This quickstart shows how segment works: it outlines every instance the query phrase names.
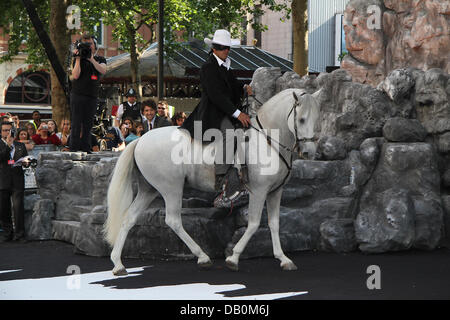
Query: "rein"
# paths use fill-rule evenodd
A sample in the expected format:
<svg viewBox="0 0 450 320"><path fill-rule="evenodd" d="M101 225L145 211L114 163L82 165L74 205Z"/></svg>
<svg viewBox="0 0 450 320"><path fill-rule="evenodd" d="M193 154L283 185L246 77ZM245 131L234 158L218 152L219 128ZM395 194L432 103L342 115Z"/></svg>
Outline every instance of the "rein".
<svg viewBox="0 0 450 320"><path fill-rule="evenodd" d="M287 121L294 110L294 132L295 142L292 148L287 147L278 141L274 139L264 132L263 129L264 129L260 121L258 116L256 116L256 120L258 125L260 129L257 128L251 124L249 124L250 127L263 134L266 138L267 142L271 147L272 141L275 142L282 148L290 153L290 161L288 162L284 156L278 151L278 154L283 163L285 164L288 170L287 174L280 185L270 192L271 193L276 191L284 185L290 174L292 169L293 155L294 151L299 148L299 143L304 142L313 141L313 139L302 138L300 139L298 138L297 129L297 121L296 123L297 113L296 108L299 104L298 97L293 93L295 101L292 108L287 117ZM254 97L257 102L262 105L263 104ZM301 96L302 96L306 93L302 93Z"/></svg>

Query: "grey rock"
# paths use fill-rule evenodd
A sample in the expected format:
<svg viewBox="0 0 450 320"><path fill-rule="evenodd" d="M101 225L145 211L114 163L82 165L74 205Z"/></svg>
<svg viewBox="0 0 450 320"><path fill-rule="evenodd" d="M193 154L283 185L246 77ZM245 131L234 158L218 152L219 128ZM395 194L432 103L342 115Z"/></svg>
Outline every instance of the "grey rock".
<svg viewBox="0 0 450 320"><path fill-rule="evenodd" d="M257 99L253 99L253 97L249 97L249 113L251 116L255 116L261 105L260 103L264 104L267 101L276 94L276 82L278 78L282 76L280 68L274 67L268 68L258 68L254 73L250 84L253 90L253 93Z"/></svg>
<svg viewBox="0 0 450 320"><path fill-rule="evenodd" d="M443 212L444 216L443 218L444 224L444 228L445 240L447 247L450 247L450 195L444 195L446 196L442 196L442 200Z"/></svg>
<svg viewBox="0 0 450 320"><path fill-rule="evenodd" d="M321 243L321 249L328 251L339 252L350 252L356 250L357 246L355 235L354 226L354 219L336 219L334 220L329 220L325 221L320 225Z"/></svg>
<svg viewBox="0 0 450 320"><path fill-rule="evenodd" d="M369 253L377 253L391 251L405 250L412 247L415 237L414 212L414 205L409 192L403 189L389 189L377 195L374 195L375 201L375 205L365 207L358 215L355 221L355 235L361 251Z"/></svg>
<svg viewBox="0 0 450 320"><path fill-rule="evenodd" d="M360 147L360 152L361 160L363 163L365 165L369 168L373 168L377 163L379 158L381 147L384 142L384 139L376 138L370 138L365 140L364 140Z"/></svg>
<svg viewBox="0 0 450 320"><path fill-rule="evenodd" d="M70 243L74 244L75 243L78 236L79 231L80 227L80 222L76 221L52 221L52 235L53 239Z"/></svg>
<svg viewBox="0 0 450 320"><path fill-rule="evenodd" d="M450 153L450 132L447 132L439 136L439 140L438 147L439 152L444 153Z"/></svg>
<svg viewBox="0 0 450 320"><path fill-rule="evenodd" d="M443 175L442 176L442 182L443 186L448 187L450 187L450 169L447 169Z"/></svg>
<svg viewBox="0 0 450 320"><path fill-rule="evenodd" d="M297 73L293 72L286 72L276 80L276 93L280 92L286 89L292 88L305 89L306 92L311 94L318 90L318 86L316 80L316 76L312 75L307 75L300 77Z"/></svg>
<svg viewBox="0 0 450 320"><path fill-rule="evenodd" d="M414 74L416 84L415 89L415 97L414 102L417 118L424 126L429 134L444 133L450 130L450 93L447 89L448 87L449 75L441 70L437 69L430 69L426 71L416 71Z"/></svg>
<svg viewBox="0 0 450 320"><path fill-rule="evenodd" d="M397 142L423 142L428 134L425 129L418 120L414 119L407 119L399 117L395 117L387 120L383 128L383 135L388 141Z"/></svg>
<svg viewBox="0 0 450 320"><path fill-rule="evenodd" d="M432 249L436 247L442 235L439 231L443 226L441 204L438 200L440 196L440 180L436 155L432 145L427 143L387 143L383 146L377 167L371 178L364 187L360 202L360 209L355 224L355 231L360 250L367 252L382 252L407 249L412 247Z"/></svg>
<svg viewBox="0 0 450 320"><path fill-rule="evenodd" d="M378 85L378 89L385 91L388 95L394 102L398 102L403 99L407 99L411 94L414 88L415 84L415 80L411 72L407 69L400 69L391 71L385 80Z"/></svg>
<svg viewBox="0 0 450 320"><path fill-rule="evenodd" d="M413 244L414 248L426 250L431 250L436 248L443 235L442 232L444 228L444 222L443 217L444 215L441 203L440 198L432 199L426 199L422 197L413 197L415 213L415 239Z"/></svg>
<svg viewBox="0 0 450 320"><path fill-rule="evenodd" d="M42 199L37 201L34 208L34 212L32 216L31 226L29 232L28 236L30 240L47 240L52 239L52 222L55 215L54 208L54 204L51 200L47 199Z"/></svg>
<svg viewBox="0 0 450 320"><path fill-rule="evenodd" d="M77 252L85 254L91 256L105 256L110 255L111 249L103 237L103 223L105 215L89 213L86 213L81 216L79 228L74 244Z"/></svg>
<svg viewBox="0 0 450 320"><path fill-rule="evenodd" d="M323 137L318 141L318 146L316 152L316 159L331 160L342 160L346 158L347 154L345 147L344 141L340 138L336 137Z"/></svg>

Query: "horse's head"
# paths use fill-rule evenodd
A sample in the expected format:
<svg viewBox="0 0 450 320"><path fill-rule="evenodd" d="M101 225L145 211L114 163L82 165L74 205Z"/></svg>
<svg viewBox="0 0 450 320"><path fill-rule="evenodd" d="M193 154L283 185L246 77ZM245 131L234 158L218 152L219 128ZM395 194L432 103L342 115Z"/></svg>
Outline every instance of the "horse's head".
<svg viewBox="0 0 450 320"><path fill-rule="evenodd" d="M293 118L288 121L289 130L293 133L299 146L299 154L301 158L312 159L315 153L316 147L315 143L316 139L314 129L320 114L320 106L315 97L307 93L303 93L299 96L293 90L294 104L288 116Z"/></svg>

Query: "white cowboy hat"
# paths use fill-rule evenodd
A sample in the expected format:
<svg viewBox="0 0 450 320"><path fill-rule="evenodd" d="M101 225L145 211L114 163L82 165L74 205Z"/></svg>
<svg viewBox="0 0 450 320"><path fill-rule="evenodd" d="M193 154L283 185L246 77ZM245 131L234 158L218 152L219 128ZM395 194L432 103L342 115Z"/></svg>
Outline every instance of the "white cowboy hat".
<svg viewBox="0 0 450 320"><path fill-rule="evenodd" d="M213 44L217 44L225 46L231 46L232 44L231 35L228 31L223 29L220 29L215 31L213 39L205 38L204 41L209 47Z"/></svg>

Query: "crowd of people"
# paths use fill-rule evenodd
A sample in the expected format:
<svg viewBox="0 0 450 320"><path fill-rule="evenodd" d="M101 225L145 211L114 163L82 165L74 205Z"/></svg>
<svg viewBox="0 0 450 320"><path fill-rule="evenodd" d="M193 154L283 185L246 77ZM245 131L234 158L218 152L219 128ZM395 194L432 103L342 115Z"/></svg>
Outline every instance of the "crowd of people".
<svg viewBox="0 0 450 320"><path fill-rule="evenodd" d="M53 120L42 120L40 111L33 111L31 121L20 121L18 116L7 113L0 117L0 123L2 131L2 136L0 142L0 229L0 242L15 240L15 241L26 242L24 224L24 173L19 163L38 145L54 145L61 151L71 151L71 120L63 119L59 125ZM132 116L121 117L118 127L114 126L110 127L106 137L99 137L105 140L107 149L117 151L123 150L127 144L149 131L159 127L182 124L186 116L183 112L178 112L169 118L167 102L161 101L157 104L151 99L141 103L139 114L134 120ZM100 150L98 137L91 133L90 144L92 153ZM83 134L82 129L80 133L80 140Z"/></svg>
<svg viewBox="0 0 450 320"><path fill-rule="evenodd" d="M147 100L141 103L139 116L135 118L131 116L123 117L119 117L117 125L109 128L106 137L100 137L106 140L106 147L108 150L121 151L130 142L137 139L150 130L160 127L173 125L177 126L181 126L186 118L185 112L177 112L170 119L169 106L165 100L159 101L157 105L153 100ZM53 120L41 120L41 113L37 110L32 113L32 120L26 122L20 121L18 116L7 113L0 117L0 123L10 123L12 126L12 131L14 140L22 143L26 146L27 151L31 151L37 145L56 145L60 151L69 151L71 128L71 121L68 119L63 119L59 125ZM93 152L99 151L99 143L98 139L95 135L91 134L91 144Z"/></svg>

